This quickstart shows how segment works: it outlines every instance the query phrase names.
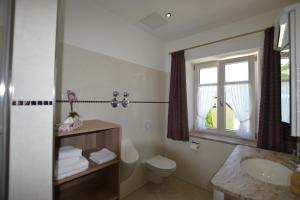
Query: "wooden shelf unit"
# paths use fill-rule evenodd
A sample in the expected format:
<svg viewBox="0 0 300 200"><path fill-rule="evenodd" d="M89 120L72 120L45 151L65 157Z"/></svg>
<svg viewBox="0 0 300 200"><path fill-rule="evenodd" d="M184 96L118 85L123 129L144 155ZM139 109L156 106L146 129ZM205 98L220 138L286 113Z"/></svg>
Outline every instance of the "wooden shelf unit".
<svg viewBox="0 0 300 200"><path fill-rule="evenodd" d="M72 200L81 199L94 200L98 199L105 200L118 200L120 195L119 165L121 146L120 147L121 135L121 126L113 123L96 120L83 121L83 125L79 128L71 132L65 133L56 132L56 156L60 146L70 145L79 148L83 150L83 156L89 160L89 168L85 171L59 180L55 180L54 184L55 188L55 200ZM99 165L88 158L90 154L103 148L106 148L112 151L117 155L116 159Z"/></svg>

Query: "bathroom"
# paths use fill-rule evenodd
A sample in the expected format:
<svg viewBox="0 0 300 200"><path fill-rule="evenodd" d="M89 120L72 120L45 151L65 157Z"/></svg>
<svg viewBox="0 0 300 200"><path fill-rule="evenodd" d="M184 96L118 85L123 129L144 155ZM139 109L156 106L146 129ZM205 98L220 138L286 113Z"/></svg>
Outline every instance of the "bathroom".
<svg viewBox="0 0 300 200"><path fill-rule="evenodd" d="M298 3L298 0L249 0L241 1L233 0L225 2L202 0L175 1L89 0L25 0L0 0L0 33L1 59L0 80L1 134L0 199L19 200L70 199L71 197L57 195L58 188L55 175L58 148L60 144L56 137L58 126L65 121L71 111L67 90L74 92L76 99L71 108L79 115L79 121L99 120L115 124L114 128L119 129L118 141L120 145L117 149L120 169L115 168L120 174L116 185L118 196L109 199L122 199L127 200L144 199L177 200L261 199L299 199L285 187L277 186L257 180L267 191L275 188L282 192L278 198L266 196L252 197L237 194L228 187L221 188L220 174L226 170L226 164L239 148L252 148L256 149L261 115L268 111L260 112L262 96L265 30L273 26L277 27L278 18L288 6ZM246 138L232 134L214 133L207 131L195 131L198 122L197 87L196 81L201 70L236 62L240 58L248 61L250 73L252 113L249 128L253 134ZM187 122L185 128L189 130L188 137L177 139L169 135L168 126L180 127L181 120L170 123L170 91L173 77L171 73L172 55L179 50L184 50L185 66L187 116L175 115ZM167 162L169 169L167 174L158 185L147 172L154 168L149 167L151 158L162 159L159 163ZM210 117L219 119L210 121L210 126L219 126L226 113L216 110L214 104ZM296 137L289 137L289 153L283 159L293 159L292 152L296 143ZM77 177L68 181L70 188L81 179ZM131 164L125 176L124 164L127 160ZM234 117L232 124L245 122ZM254 178L247 175L249 179L244 183L249 185ZM93 197L80 199L106 199L106 197ZM124 98L129 100L128 105L123 103ZM117 105L112 104L115 97ZM296 115L291 108L291 115ZM214 79L219 75L211 75ZM174 98L181 100L179 95ZM251 190L249 195L256 192Z"/></svg>

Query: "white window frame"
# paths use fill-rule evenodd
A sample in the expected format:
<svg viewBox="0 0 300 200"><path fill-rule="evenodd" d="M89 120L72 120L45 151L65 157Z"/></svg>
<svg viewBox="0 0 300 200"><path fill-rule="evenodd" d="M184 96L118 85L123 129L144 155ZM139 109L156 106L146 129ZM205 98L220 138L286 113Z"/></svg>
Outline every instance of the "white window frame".
<svg viewBox="0 0 300 200"><path fill-rule="evenodd" d="M218 87L217 92L218 98L217 103L218 101L217 122L217 129L208 129L200 131L201 132L215 134L223 136L254 140L256 139L256 129L257 105L256 101L257 99L257 88L256 77L257 55L249 55L251 56L246 56L210 62L205 63L201 63L194 65L194 108L197 109L197 102L198 88L200 85L200 69L213 67L217 67L218 71L218 81L217 85ZM252 110L250 120L250 130L252 134L253 132L252 138L243 138L238 135L236 131L230 130L226 130L225 113L226 106L221 106L219 105L226 102L224 91L226 83L225 82L225 65L231 63L235 63L242 62L247 60L249 64L249 81L232 82L233 84L238 83L244 83L246 82L251 84L250 96L252 104ZM194 112L194 125L197 117L197 112ZM211 85L216 85L214 84L208 84ZM195 131L195 124L194 129Z"/></svg>

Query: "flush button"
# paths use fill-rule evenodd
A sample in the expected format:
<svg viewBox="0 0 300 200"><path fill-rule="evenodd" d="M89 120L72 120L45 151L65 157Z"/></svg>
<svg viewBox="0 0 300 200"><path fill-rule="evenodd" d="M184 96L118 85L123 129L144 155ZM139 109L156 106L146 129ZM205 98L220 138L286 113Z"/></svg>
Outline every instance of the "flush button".
<svg viewBox="0 0 300 200"><path fill-rule="evenodd" d="M144 122L144 126L145 130L148 130L152 128L152 122L149 120L148 120Z"/></svg>

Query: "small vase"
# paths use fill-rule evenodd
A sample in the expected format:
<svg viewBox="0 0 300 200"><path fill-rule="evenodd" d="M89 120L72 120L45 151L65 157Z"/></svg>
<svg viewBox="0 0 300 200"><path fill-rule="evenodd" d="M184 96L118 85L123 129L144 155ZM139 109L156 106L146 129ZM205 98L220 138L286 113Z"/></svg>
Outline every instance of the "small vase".
<svg viewBox="0 0 300 200"><path fill-rule="evenodd" d="M77 116L73 117L67 117L65 121L64 120L64 124L71 124L79 121L79 117Z"/></svg>

